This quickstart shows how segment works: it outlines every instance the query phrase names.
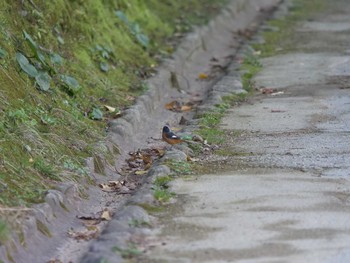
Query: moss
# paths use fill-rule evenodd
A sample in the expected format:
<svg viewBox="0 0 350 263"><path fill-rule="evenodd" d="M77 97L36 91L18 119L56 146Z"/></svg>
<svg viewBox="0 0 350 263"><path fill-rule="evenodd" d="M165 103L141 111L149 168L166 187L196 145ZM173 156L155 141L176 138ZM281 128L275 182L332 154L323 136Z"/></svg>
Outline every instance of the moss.
<svg viewBox="0 0 350 263"><path fill-rule="evenodd" d="M37 229L44 235L48 237L52 237L52 235L48 227L41 221L37 219L36 222Z"/></svg>

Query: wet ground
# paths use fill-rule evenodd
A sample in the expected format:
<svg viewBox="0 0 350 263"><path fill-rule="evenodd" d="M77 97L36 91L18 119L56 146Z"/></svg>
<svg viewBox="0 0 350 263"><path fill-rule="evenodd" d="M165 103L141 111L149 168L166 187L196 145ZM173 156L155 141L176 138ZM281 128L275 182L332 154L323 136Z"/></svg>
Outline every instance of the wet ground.
<svg viewBox="0 0 350 263"><path fill-rule="evenodd" d="M233 137L227 152L237 153L226 157L224 172L176 180L173 184L173 189L179 197L172 210L162 218L157 237L164 242L165 246L157 246L146 255L149 262L242 262L246 263L319 262L350 262L350 41L350 6L347 1L338 0L325 12L299 25L290 40L296 48L278 56L262 59L263 69L254 79L257 86L276 89L281 92L276 96L258 94L248 103L232 109L227 114L222 123L227 132L240 131L240 137Z"/></svg>

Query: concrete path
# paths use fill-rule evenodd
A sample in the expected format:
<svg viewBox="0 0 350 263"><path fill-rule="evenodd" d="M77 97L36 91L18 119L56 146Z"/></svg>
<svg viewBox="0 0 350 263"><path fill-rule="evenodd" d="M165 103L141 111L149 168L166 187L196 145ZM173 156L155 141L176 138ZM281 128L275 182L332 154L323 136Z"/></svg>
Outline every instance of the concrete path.
<svg viewBox="0 0 350 263"><path fill-rule="evenodd" d="M208 162L223 172L176 180L172 187L179 197L177 203L166 214L159 218L161 226L157 235L166 245L156 247L147 253L145 262L229 262L260 263L305 262L312 263L327 262L331 263L350 262L350 40L350 6L347 1L336 0L330 9L299 25L290 40L295 46L294 50L262 60L263 69L255 78L256 85L276 89L284 93L276 96L258 95L253 98L252 102L230 110L222 123L227 131L240 131L240 137L233 137L228 149L232 156L226 156L224 162Z"/></svg>

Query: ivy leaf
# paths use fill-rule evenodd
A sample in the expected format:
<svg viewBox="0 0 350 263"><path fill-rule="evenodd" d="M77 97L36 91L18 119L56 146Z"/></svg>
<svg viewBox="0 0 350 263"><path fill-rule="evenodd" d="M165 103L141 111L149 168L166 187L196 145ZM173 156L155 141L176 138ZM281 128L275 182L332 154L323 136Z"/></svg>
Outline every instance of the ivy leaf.
<svg viewBox="0 0 350 263"><path fill-rule="evenodd" d="M77 80L74 78L70 76L66 75L61 75L61 79L68 88L68 89L74 93L76 93L78 90L79 92L80 86Z"/></svg>
<svg viewBox="0 0 350 263"><path fill-rule="evenodd" d="M103 114L101 110L97 108L93 108L92 112L90 114L90 118L94 120L102 120L103 116Z"/></svg>
<svg viewBox="0 0 350 263"><path fill-rule="evenodd" d="M109 66L108 63L104 62L102 62L101 61L100 66L101 71L106 72L110 71L109 70Z"/></svg>
<svg viewBox="0 0 350 263"><path fill-rule="evenodd" d="M38 74L38 72L37 70L29 61L22 53L18 52L16 54L16 59L20 66L22 70L30 76L35 78Z"/></svg>
<svg viewBox="0 0 350 263"><path fill-rule="evenodd" d="M40 90L45 91L49 90L50 86L51 78L46 72L39 72L39 73L35 78L37 84Z"/></svg>

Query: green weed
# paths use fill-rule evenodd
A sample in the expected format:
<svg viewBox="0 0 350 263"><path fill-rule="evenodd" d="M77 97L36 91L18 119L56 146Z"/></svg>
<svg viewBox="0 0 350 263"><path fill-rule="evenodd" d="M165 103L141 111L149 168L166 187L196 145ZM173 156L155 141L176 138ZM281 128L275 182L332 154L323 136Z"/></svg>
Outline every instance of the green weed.
<svg viewBox="0 0 350 263"><path fill-rule="evenodd" d="M173 174L173 176L180 175L185 175L192 174L192 172L191 163L190 163L186 161L168 161L170 162L166 162L166 164L171 170ZM159 179L162 181L165 181L165 183L168 179L170 182L171 177L167 176Z"/></svg>
<svg viewBox="0 0 350 263"><path fill-rule="evenodd" d="M170 192L166 189L161 188L157 188L155 189L154 190L154 195L155 199L162 203L168 202L171 198L175 196L175 193L171 192Z"/></svg>

